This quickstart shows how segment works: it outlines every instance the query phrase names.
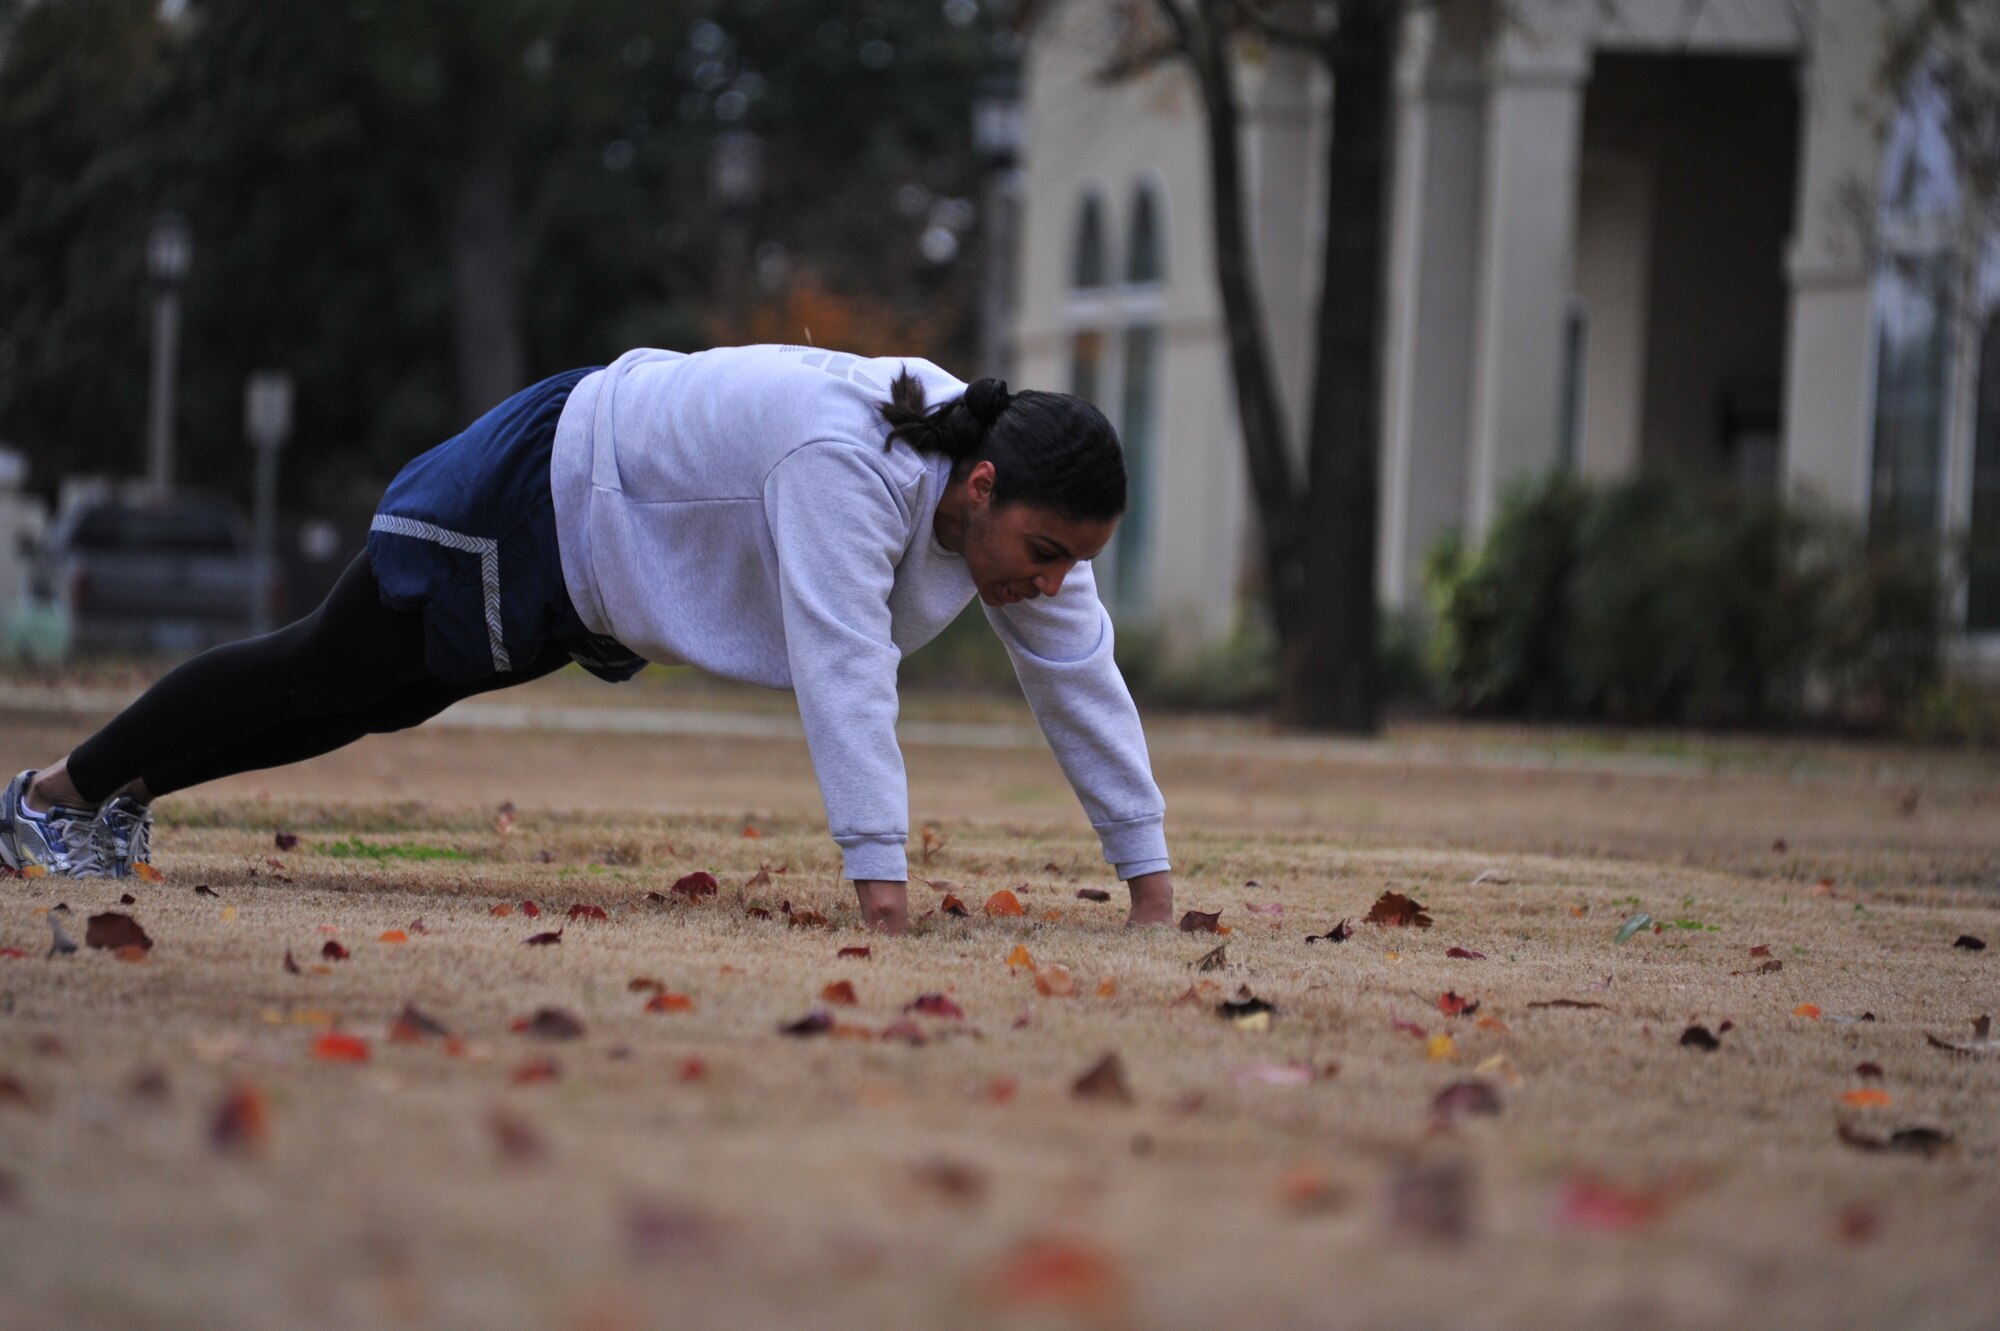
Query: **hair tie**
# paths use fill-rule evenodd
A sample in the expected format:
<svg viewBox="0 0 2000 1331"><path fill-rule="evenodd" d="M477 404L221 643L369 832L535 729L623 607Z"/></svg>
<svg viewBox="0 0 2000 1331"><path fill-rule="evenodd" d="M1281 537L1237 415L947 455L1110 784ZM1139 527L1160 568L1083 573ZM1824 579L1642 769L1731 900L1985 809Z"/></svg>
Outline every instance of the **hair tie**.
<svg viewBox="0 0 2000 1331"><path fill-rule="evenodd" d="M982 425L990 425L996 417L1004 411L1012 399L1004 380L988 377L975 381L967 387L964 396L966 406Z"/></svg>

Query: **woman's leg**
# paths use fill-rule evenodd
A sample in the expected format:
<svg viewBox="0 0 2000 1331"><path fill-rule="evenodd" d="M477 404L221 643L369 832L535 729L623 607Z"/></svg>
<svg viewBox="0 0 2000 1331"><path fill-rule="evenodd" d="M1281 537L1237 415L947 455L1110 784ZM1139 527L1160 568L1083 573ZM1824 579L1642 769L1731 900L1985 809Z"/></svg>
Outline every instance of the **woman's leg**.
<svg viewBox="0 0 2000 1331"><path fill-rule="evenodd" d="M324 602L304 619L267 635L214 648L178 666L73 752L52 776L61 777L70 789L47 791L39 777L34 790L38 804L47 793L74 797L61 802L94 806L146 774L215 751L232 749L260 734L305 724L306 719L362 711L426 680L422 614L384 607L365 553L348 566ZM323 741L338 732L314 729Z"/></svg>

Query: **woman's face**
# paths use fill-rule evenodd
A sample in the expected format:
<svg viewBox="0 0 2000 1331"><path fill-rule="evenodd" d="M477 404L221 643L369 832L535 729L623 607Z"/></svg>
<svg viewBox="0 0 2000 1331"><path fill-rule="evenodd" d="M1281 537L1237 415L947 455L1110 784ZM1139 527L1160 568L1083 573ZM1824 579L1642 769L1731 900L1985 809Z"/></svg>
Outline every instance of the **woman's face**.
<svg viewBox="0 0 2000 1331"><path fill-rule="evenodd" d="M1116 520L1079 521L1021 501L997 508L974 487L968 497L961 553L982 600L988 605L1002 607L1040 596L1055 596L1077 561L1096 558L1116 530Z"/></svg>

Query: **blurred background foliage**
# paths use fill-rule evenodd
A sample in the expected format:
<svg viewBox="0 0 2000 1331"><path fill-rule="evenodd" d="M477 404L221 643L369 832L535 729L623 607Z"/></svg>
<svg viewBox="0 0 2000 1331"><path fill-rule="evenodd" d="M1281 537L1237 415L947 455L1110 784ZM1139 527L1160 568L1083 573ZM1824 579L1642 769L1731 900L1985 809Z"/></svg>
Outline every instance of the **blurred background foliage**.
<svg viewBox="0 0 2000 1331"><path fill-rule="evenodd" d="M962 365L972 349L977 291L971 210L979 168L970 144L971 102L983 81L1012 67L1018 43L1001 7L978 0L702 0L669 6L628 0L382 0L296 5L244 0L0 0L0 437L29 454L40 489L71 472L140 472L149 340L144 249L153 216L174 209L190 220L195 254L185 291L178 480L240 494L247 471L241 421L244 375L271 366L295 375L300 410L284 476L288 502L331 515L365 514L393 469L526 381L645 345L685 348L755 337L923 355ZM720 148L749 141L759 153L761 184L745 195L715 188Z"/></svg>

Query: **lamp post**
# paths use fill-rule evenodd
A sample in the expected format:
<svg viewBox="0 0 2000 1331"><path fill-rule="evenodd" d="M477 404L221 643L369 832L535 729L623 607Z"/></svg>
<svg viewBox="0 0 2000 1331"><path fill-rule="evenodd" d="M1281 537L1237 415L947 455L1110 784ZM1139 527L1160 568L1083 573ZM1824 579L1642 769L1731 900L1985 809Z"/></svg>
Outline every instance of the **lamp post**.
<svg viewBox="0 0 2000 1331"><path fill-rule="evenodd" d="M253 545L256 575L253 581L250 616L253 635L267 633L274 625L277 582L275 562L276 502L279 451L292 431L292 377L281 371L255 371L248 377L245 393L245 431L255 454L253 521Z"/></svg>
<svg viewBox="0 0 2000 1331"><path fill-rule="evenodd" d="M192 238L185 218L169 211L155 216L148 242L147 266L152 285L152 357L147 430L147 476L150 489L161 493L173 484L175 395L180 315L180 291L191 262Z"/></svg>
<svg viewBox="0 0 2000 1331"><path fill-rule="evenodd" d="M979 359L984 374L1007 378L1012 360L1009 332L1012 310L1014 224L1020 172L1017 165L1024 135L1024 114L1015 77L1003 74L987 81L973 100L973 140L982 168L981 229L984 253L979 328Z"/></svg>
<svg viewBox="0 0 2000 1331"><path fill-rule="evenodd" d="M723 249L717 275L717 294L732 328L742 328L746 312L751 247L750 242L751 215L761 197L764 184L764 146L759 135L742 129L720 132L712 139L709 163L711 196L722 216L721 240Z"/></svg>

